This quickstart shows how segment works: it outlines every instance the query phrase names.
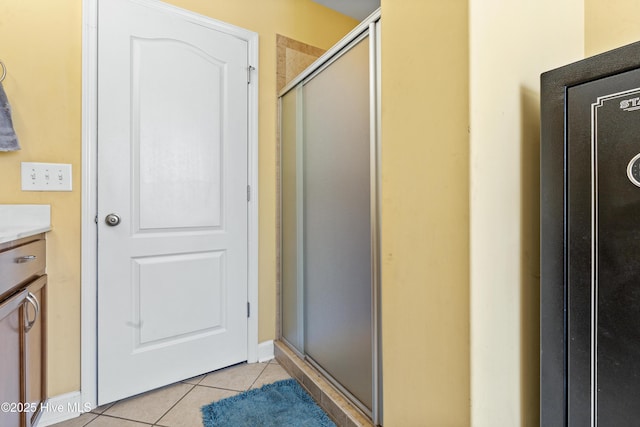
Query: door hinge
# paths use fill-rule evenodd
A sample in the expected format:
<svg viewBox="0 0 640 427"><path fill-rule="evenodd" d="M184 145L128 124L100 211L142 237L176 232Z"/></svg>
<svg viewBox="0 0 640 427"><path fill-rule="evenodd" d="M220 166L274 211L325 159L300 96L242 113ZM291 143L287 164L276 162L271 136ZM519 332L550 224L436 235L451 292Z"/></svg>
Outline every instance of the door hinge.
<svg viewBox="0 0 640 427"><path fill-rule="evenodd" d="M251 303L247 302L247 318L250 318L250 304Z"/></svg>
<svg viewBox="0 0 640 427"><path fill-rule="evenodd" d="M94 221L97 225L98 221L98 216L96 213L94 220Z"/></svg>
<svg viewBox="0 0 640 427"><path fill-rule="evenodd" d="M247 185L247 201L249 202L251 199L251 189L250 185Z"/></svg>
<svg viewBox="0 0 640 427"><path fill-rule="evenodd" d="M250 65L247 68L247 83L250 84L251 84L251 79L252 71L256 70L254 69L256 68Z"/></svg>

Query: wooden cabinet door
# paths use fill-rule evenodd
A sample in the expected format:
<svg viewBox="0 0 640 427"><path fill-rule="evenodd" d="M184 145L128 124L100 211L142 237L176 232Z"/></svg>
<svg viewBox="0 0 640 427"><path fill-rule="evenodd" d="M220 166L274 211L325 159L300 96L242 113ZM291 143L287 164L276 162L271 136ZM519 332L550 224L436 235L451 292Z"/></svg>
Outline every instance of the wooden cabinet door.
<svg viewBox="0 0 640 427"><path fill-rule="evenodd" d="M31 427L35 424L40 414L41 405L45 399L45 344L45 327L44 323L45 315L45 287L47 279L46 274L27 286L25 300L22 306L25 336L24 341L24 390L25 402L30 409L25 414L25 427Z"/></svg>
<svg viewBox="0 0 640 427"><path fill-rule="evenodd" d="M21 401L21 353L20 348L22 335L21 330L20 307L26 296L26 291L22 291L0 305L0 351L0 402L3 406L0 412L0 426L13 427L20 426L21 411L19 405Z"/></svg>

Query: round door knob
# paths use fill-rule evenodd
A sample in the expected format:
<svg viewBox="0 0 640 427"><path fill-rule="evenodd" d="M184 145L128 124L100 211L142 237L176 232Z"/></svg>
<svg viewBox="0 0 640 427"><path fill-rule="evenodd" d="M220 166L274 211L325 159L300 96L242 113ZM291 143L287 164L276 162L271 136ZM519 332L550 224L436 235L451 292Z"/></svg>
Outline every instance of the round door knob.
<svg viewBox="0 0 640 427"><path fill-rule="evenodd" d="M120 222L121 221L119 216L115 214L110 214L105 217L105 223L110 226L117 226Z"/></svg>

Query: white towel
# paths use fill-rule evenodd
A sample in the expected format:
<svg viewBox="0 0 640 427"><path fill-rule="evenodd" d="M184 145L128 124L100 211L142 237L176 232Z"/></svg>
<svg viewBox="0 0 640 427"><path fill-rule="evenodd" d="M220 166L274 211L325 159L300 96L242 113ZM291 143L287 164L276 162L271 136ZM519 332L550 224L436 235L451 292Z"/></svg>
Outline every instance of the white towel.
<svg viewBox="0 0 640 427"><path fill-rule="evenodd" d="M1 83L0 84L0 151L13 151L20 150L20 148L15 130L14 131L11 115L11 108L5 92Z"/></svg>

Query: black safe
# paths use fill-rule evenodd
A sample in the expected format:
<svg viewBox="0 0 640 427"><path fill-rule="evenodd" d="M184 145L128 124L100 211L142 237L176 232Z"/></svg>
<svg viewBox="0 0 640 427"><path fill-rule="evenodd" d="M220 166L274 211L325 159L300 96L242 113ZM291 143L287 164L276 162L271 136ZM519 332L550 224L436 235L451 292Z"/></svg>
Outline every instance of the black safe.
<svg viewBox="0 0 640 427"><path fill-rule="evenodd" d="M541 314L541 427L565 426L614 427L640 426L640 42L544 73L541 78Z"/></svg>

